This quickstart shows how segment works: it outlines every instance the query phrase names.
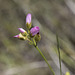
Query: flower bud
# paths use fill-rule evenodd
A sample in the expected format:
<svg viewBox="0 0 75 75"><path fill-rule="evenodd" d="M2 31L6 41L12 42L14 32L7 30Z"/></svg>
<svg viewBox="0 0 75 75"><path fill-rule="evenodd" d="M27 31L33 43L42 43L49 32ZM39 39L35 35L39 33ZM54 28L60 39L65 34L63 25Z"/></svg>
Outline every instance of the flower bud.
<svg viewBox="0 0 75 75"><path fill-rule="evenodd" d="M27 35L27 32L22 28L18 28L21 33L25 36Z"/></svg>
<svg viewBox="0 0 75 75"><path fill-rule="evenodd" d="M30 29L31 27L31 14L29 14L31 13L27 14L26 19L27 28Z"/></svg>
<svg viewBox="0 0 75 75"><path fill-rule="evenodd" d="M36 42L40 41L41 37L40 34L36 34L38 35L34 35L36 36L34 37Z"/></svg>
<svg viewBox="0 0 75 75"><path fill-rule="evenodd" d="M31 28L30 33L32 36L37 35L35 34L39 33L40 30L38 26L34 26L36 27Z"/></svg>
<svg viewBox="0 0 75 75"><path fill-rule="evenodd" d="M23 32L27 32L22 28L18 28L20 32L25 33Z"/></svg>
<svg viewBox="0 0 75 75"><path fill-rule="evenodd" d="M14 38L19 38L19 35L15 35Z"/></svg>
<svg viewBox="0 0 75 75"><path fill-rule="evenodd" d="M18 38L22 40L26 40L26 36L25 38L21 33L13 37Z"/></svg>

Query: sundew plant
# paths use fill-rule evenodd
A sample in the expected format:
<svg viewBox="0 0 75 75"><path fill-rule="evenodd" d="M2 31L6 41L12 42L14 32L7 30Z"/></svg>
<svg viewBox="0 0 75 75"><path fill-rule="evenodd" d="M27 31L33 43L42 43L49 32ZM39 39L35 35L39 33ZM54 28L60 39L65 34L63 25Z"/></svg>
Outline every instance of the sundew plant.
<svg viewBox="0 0 75 75"><path fill-rule="evenodd" d="M31 22L32 18L32 16L29 12L29 14L27 14L26 19L26 23L27 31L22 28L18 28L18 30L21 32L19 34L14 36L14 37L25 41L26 39L28 41L30 45L32 45L36 48L43 58L47 64L50 70L53 74L54 75L55 75L55 73L52 68L43 54L39 48L38 49L37 43L41 40L40 29L38 26L32 27L32 20ZM60 75L62 75L61 68L61 60L60 56L59 43L58 36L56 36L57 42L57 47L59 55L59 59L60 69Z"/></svg>

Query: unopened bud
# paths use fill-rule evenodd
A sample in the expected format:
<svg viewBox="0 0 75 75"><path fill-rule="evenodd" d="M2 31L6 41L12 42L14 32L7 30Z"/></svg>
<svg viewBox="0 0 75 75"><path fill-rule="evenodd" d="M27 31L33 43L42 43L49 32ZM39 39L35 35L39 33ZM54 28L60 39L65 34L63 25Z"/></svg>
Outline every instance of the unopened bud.
<svg viewBox="0 0 75 75"><path fill-rule="evenodd" d="M36 34L38 35L34 35L36 36L34 37L36 42L40 41L41 39L41 38L40 34Z"/></svg>
<svg viewBox="0 0 75 75"><path fill-rule="evenodd" d="M28 29L32 28L31 27L31 14L29 14L31 13L27 14L26 19L26 24Z"/></svg>
<svg viewBox="0 0 75 75"><path fill-rule="evenodd" d="M19 35L15 35L14 38L19 38Z"/></svg>
<svg viewBox="0 0 75 75"><path fill-rule="evenodd" d="M22 40L26 40L26 36L25 38L21 33L13 37L18 38Z"/></svg>
<svg viewBox="0 0 75 75"><path fill-rule="evenodd" d="M27 34L27 32L22 28L18 28L19 30L23 35L24 36L28 35Z"/></svg>
<svg viewBox="0 0 75 75"><path fill-rule="evenodd" d="M27 32L22 28L18 28L20 32L25 33L23 32Z"/></svg>

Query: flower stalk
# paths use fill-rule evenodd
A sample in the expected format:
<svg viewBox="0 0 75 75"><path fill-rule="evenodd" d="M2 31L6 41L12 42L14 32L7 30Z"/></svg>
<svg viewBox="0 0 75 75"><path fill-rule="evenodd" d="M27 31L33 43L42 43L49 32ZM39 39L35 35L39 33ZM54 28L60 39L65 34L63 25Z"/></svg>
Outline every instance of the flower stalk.
<svg viewBox="0 0 75 75"><path fill-rule="evenodd" d="M57 43L57 47L59 56L59 60L60 68L60 75L62 75L61 64L61 60L60 53L59 42L58 35L56 34Z"/></svg>
<svg viewBox="0 0 75 75"><path fill-rule="evenodd" d="M39 46L35 46L34 44L34 46L38 51L41 55L47 64L49 68L53 74L54 75L55 75L55 74L52 68L49 64L47 60L41 51L38 47Z"/></svg>

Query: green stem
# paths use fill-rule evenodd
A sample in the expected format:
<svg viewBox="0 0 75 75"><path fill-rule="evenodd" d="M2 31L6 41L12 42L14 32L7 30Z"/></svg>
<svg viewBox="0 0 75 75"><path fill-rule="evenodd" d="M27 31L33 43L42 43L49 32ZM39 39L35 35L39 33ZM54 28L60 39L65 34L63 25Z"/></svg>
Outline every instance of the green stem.
<svg viewBox="0 0 75 75"><path fill-rule="evenodd" d="M39 52L47 64L53 74L54 75L55 75L55 74L52 68L49 64L47 60L43 54L38 47L39 46L34 45L35 47Z"/></svg>
<svg viewBox="0 0 75 75"><path fill-rule="evenodd" d="M62 75L61 66L61 60L60 53L59 44L58 35L56 35L57 43L57 47L59 56L59 60L60 68L60 75Z"/></svg>

